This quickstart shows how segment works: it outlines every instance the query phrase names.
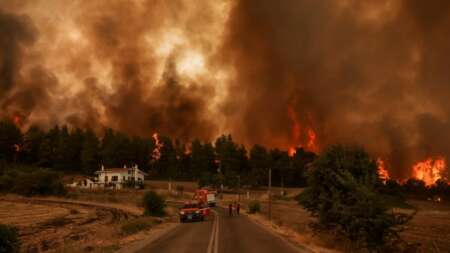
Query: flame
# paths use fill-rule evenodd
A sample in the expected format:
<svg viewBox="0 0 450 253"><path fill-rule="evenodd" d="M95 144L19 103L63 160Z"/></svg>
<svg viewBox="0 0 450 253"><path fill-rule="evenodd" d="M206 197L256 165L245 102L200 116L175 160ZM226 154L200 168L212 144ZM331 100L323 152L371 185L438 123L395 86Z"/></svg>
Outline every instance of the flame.
<svg viewBox="0 0 450 253"><path fill-rule="evenodd" d="M296 154L296 148L294 147L290 147L288 150L288 154L291 158L292 157Z"/></svg>
<svg viewBox="0 0 450 253"><path fill-rule="evenodd" d="M316 144L316 134L314 130L313 129L309 129L308 132L308 136L309 140L308 141L307 148L312 151L317 152L318 148Z"/></svg>
<svg viewBox="0 0 450 253"><path fill-rule="evenodd" d="M385 182L390 179L389 173L386 168L385 165L385 161L380 158L377 159L378 170L378 174L380 179L384 182Z"/></svg>
<svg viewBox="0 0 450 253"><path fill-rule="evenodd" d="M22 127L23 123L22 118L18 115L14 115L13 117L13 121L16 126L20 128Z"/></svg>
<svg viewBox="0 0 450 253"><path fill-rule="evenodd" d="M288 107L288 116L292 123L291 131L292 141L297 146L292 146L288 148L288 152L291 157L295 155L296 151L296 147L301 147L303 146L310 151L317 152L319 149L316 142L317 136L316 132L312 128L308 128L302 139L302 134L300 121L297 114L290 104Z"/></svg>
<svg viewBox="0 0 450 253"><path fill-rule="evenodd" d="M433 185L438 180L442 178L442 173L445 171L446 167L446 163L445 159L441 158L429 158L421 162L419 162L413 166L413 178L424 181L427 186Z"/></svg>
<svg viewBox="0 0 450 253"><path fill-rule="evenodd" d="M155 132L152 136L155 142L155 147L153 151L152 157L156 160L159 160L161 156L161 152L160 150L163 146L159 139L159 135L156 133Z"/></svg>

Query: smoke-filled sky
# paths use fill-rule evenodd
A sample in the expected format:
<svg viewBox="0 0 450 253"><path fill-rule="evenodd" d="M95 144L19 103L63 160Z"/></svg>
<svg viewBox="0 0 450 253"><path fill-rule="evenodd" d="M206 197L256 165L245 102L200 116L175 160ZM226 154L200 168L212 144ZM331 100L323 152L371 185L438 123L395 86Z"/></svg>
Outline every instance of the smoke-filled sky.
<svg viewBox="0 0 450 253"><path fill-rule="evenodd" d="M132 1L80 0L1 0L0 8L0 118L20 118L24 127L35 124L47 127L58 123L99 129L110 127L135 135L149 136L156 131L186 140L196 137L210 141L221 133L231 133L237 141L249 145L257 143L285 148L299 145L308 146L315 136L314 147L319 149L336 142L363 144L375 155L384 158L394 177L403 178L409 175L412 164L431 156L450 158L450 1L444 0L286 0L282 1L264 0L136 0Z"/></svg>

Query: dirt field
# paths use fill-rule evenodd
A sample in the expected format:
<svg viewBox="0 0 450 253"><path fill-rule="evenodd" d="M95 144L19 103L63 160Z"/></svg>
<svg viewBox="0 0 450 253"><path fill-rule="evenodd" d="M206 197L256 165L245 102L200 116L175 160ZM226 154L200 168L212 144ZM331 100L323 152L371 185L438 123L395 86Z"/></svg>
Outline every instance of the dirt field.
<svg viewBox="0 0 450 253"><path fill-rule="evenodd" d="M420 252L431 253L449 252L450 246L450 203L436 203L429 201L410 201L409 203L418 209L418 211L415 216L406 227L404 232L400 233L403 239L412 244L420 243ZM306 210L302 209L295 201L276 201L272 207L273 226L282 234L292 239L317 250L320 252L327 252L340 251L345 252L345 241L336 239L336 235L323 233L319 234L314 234L310 226L311 222L315 221ZM262 208L262 215L256 218L263 222L267 222L267 214L268 210L266 202L263 201Z"/></svg>
<svg viewBox="0 0 450 253"><path fill-rule="evenodd" d="M0 223L14 225L19 229L19 233L22 244L22 252L65 252L69 253L76 252L112 252L132 242L143 238L145 232L138 234L128 235L124 235L120 228L124 223L143 218L137 218L141 211L131 208L122 208L117 205L94 205L88 202L77 202L73 204L67 202L67 200L43 199L27 199L19 197L6 196L8 197L0 197ZM148 221L155 226L159 223L152 219Z"/></svg>

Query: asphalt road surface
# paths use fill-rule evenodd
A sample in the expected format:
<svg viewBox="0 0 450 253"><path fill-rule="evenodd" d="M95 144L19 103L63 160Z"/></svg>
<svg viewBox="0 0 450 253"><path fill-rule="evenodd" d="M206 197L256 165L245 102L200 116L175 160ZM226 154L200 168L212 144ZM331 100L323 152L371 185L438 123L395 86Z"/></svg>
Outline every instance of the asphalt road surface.
<svg viewBox="0 0 450 253"><path fill-rule="evenodd" d="M292 253L305 252L295 248L284 240L267 231L243 216L237 216L229 217L227 212L223 209L217 208L210 214L211 218L203 222L184 223L144 248L138 253L234 253L247 253L251 252L266 253Z"/></svg>

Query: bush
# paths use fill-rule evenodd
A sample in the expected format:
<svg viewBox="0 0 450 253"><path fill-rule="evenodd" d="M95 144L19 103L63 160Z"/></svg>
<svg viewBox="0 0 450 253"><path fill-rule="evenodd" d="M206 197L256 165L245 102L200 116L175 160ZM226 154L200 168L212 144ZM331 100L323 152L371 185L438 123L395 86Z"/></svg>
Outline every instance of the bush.
<svg viewBox="0 0 450 253"><path fill-rule="evenodd" d="M251 214L259 213L261 210L261 206L259 201L255 200L253 201L251 201L248 205L250 215Z"/></svg>
<svg viewBox="0 0 450 253"><path fill-rule="evenodd" d="M6 171L0 178L0 192L16 193L27 196L38 195L64 195L67 193L62 182L62 174L46 169L24 170L12 169Z"/></svg>
<svg viewBox="0 0 450 253"><path fill-rule="evenodd" d="M148 191L144 193L143 199L144 215L151 216L161 217L165 215L165 210L164 212L165 204L165 200L159 195L156 192L152 191Z"/></svg>
<svg viewBox="0 0 450 253"><path fill-rule="evenodd" d="M12 227L13 226L4 225L0 224L0 253L18 253L20 249L20 241L19 241L17 232L16 228Z"/></svg>
<svg viewBox="0 0 450 253"><path fill-rule="evenodd" d="M147 219L139 218L141 219L137 219L129 221L128 221L121 226L121 233L124 235L129 235L137 233L143 230L144 230L148 229L152 227L153 223L151 220Z"/></svg>
<svg viewBox="0 0 450 253"><path fill-rule="evenodd" d="M299 202L316 217L318 217L320 223L328 227L335 227L359 247L363 247L373 251L383 251L385 245L389 244L398 239L397 230L398 226L405 224L411 217L406 215L389 212L386 203L377 190L381 182L378 177L376 160L370 158L368 154L361 148L338 146L333 146L324 152L313 164L313 168L308 177L308 186L299 198Z"/></svg>

